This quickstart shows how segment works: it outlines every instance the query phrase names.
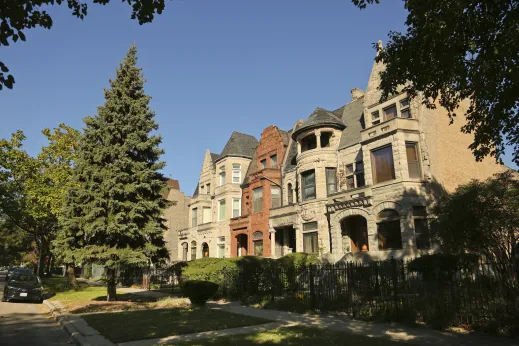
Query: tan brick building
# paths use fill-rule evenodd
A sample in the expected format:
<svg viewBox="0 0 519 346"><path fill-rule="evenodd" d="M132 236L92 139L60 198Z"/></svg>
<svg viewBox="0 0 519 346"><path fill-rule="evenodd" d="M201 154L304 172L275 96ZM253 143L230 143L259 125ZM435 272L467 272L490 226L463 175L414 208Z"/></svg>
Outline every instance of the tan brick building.
<svg viewBox="0 0 519 346"><path fill-rule="evenodd" d="M417 99L411 100L403 93L398 93L380 104L379 73L384 67L380 64L374 64L365 93L359 89L352 89L352 100L333 112L317 108L306 121L298 121L293 128L289 145L282 169L283 195L283 206L270 210L270 232L276 240L270 245L275 258L292 251L318 253L331 262L341 260L384 259L390 257L411 257L431 251L427 219L437 195L444 190L450 191L474 178L483 179L506 169L489 159L477 163L468 147L472 140L471 136L460 132L460 118L451 126L444 109L439 106L435 110L427 109ZM460 113L467 106L462 103Z"/></svg>
<svg viewBox="0 0 519 346"><path fill-rule="evenodd" d="M188 206L190 198L186 196L181 192L178 180L169 179L166 183L170 189L168 192L165 192L163 197L169 201L169 205L166 209L164 215L166 229L163 236L170 255L170 261L177 261L181 259L178 256L178 233L186 230L188 226L188 214L189 210Z"/></svg>
<svg viewBox="0 0 519 346"><path fill-rule="evenodd" d="M240 187L247 171L258 143L255 137L234 131L220 154L216 154L206 151L198 184L192 197L189 202L189 224L186 230L178 233L178 257L182 260L192 260L204 257L230 257L230 249L229 221L233 217L241 216L241 201L242 191Z"/></svg>
<svg viewBox="0 0 519 346"><path fill-rule="evenodd" d="M255 152L242 185L242 199L241 216L232 218L230 223L231 251L231 257L251 255L271 257L271 241L269 231L269 209L281 206L281 178L280 163L284 156L288 144L289 134L279 129L275 126L270 126L263 130L260 141Z"/></svg>

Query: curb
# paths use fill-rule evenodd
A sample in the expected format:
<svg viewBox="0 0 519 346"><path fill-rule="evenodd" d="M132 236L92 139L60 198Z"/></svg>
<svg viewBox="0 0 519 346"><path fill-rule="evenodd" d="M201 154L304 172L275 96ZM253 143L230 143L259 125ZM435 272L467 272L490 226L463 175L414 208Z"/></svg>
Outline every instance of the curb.
<svg viewBox="0 0 519 346"><path fill-rule="evenodd" d="M52 302L44 299L43 305L48 312L64 331L69 335L71 340L78 346L116 346L116 345L104 337L97 331L88 325L85 320L78 316L70 314Z"/></svg>

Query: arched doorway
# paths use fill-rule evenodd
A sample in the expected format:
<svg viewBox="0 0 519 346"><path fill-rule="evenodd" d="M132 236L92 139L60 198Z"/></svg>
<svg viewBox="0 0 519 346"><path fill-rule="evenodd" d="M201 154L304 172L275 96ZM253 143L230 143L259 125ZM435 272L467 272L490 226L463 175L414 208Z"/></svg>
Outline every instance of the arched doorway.
<svg viewBox="0 0 519 346"><path fill-rule="evenodd" d="M208 244L204 242L202 245L202 257L206 258L209 257L209 248Z"/></svg>
<svg viewBox="0 0 519 346"><path fill-rule="evenodd" d="M367 220L363 217L359 215L355 215L344 218L341 222L341 230L343 241L343 248L346 252L350 249L349 251L354 252L365 251L369 251L369 246L367 226Z"/></svg>
<svg viewBox="0 0 519 346"><path fill-rule="evenodd" d="M246 256L248 253L248 238L246 234L240 234L236 236L237 242L237 256Z"/></svg>

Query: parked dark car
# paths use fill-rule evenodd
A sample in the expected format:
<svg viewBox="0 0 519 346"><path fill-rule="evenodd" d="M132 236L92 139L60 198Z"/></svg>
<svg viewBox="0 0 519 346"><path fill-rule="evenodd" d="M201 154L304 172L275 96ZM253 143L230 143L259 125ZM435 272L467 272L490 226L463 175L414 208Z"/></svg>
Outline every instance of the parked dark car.
<svg viewBox="0 0 519 346"><path fill-rule="evenodd" d="M42 296L42 284L40 278L31 272L30 273L15 271L11 276L9 280L5 286L2 301L20 300L31 301L36 301L40 303L43 301Z"/></svg>
<svg viewBox="0 0 519 346"><path fill-rule="evenodd" d="M14 267L9 269L6 275L5 280L8 281L10 276L15 272L25 273L26 274L33 274L33 272L32 270L27 268Z"/></svg>

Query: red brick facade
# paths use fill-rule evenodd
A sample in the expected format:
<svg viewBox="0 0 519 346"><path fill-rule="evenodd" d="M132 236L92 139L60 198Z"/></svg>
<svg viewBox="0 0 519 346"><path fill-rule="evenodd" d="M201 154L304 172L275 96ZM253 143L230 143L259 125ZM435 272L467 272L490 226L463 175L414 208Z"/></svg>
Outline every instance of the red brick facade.
<svg viewBox="0 0 519 346"><path fill-rule="evenodd" d="M271 257L271 242L269 230L269 218L272 205L272 189L279 189L279 198L281 202L281 174L280 169L288 141L287 133L279 130L276 126L268 126L263 132L258 146L242 186L242 216L231 220L230 228L231 236L231 257L254 255L266 257ZM262 188L261 203L256 202L256 211L254 207L254 189Z"/></svg>

